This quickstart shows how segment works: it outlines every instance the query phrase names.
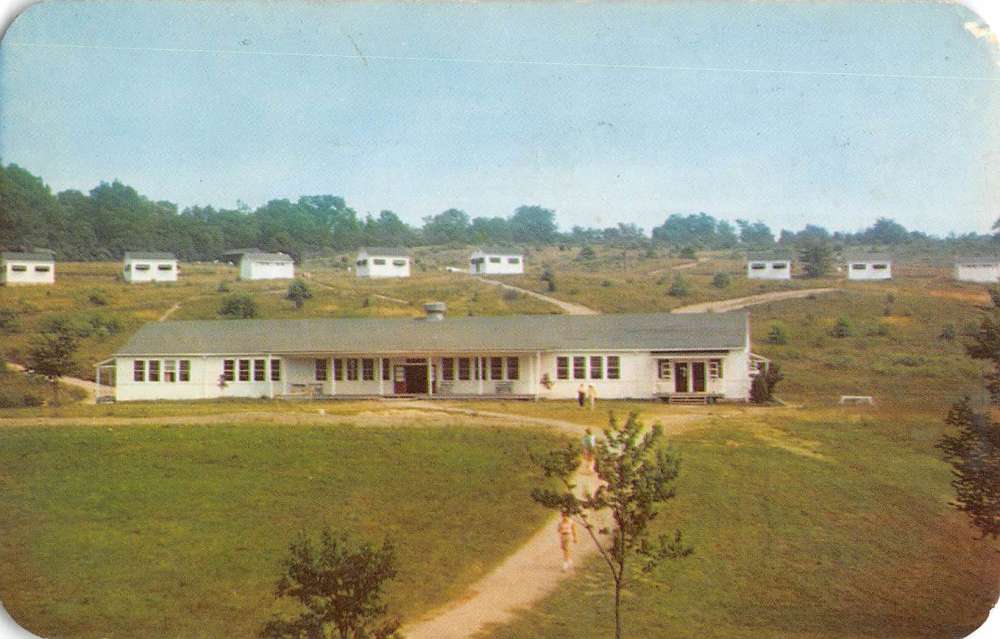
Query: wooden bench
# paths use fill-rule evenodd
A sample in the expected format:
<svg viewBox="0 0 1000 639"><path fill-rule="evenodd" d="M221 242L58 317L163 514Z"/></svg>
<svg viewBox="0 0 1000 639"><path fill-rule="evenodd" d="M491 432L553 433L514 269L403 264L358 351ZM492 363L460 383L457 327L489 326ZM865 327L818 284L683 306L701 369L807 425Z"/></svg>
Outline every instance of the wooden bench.
<svg viewBox="0 0 1000 639"><path fill-rule="evenodd" d="M873 405L874 401L872 396L862 396L842 395L839 400L839 404L844 405L859 405L864 404L869 405Z"/></svg>

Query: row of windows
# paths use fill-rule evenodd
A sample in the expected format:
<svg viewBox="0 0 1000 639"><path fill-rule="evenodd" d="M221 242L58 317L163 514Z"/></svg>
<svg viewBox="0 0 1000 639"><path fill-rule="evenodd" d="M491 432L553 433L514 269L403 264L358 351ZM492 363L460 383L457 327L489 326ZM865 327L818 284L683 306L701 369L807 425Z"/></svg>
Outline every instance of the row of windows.
<svg viewBox="0 0 1000 639"><path fill-rule="evenodd" d="M396 259L392 261L393 266L400 267L406 266L408 260L400 259ZM372 261L373 265L386 265L387 260L382 258L374 258L370 261ZM361 259L356 261L356 265L360 267L367 265L368 261L367 259Z"/></svg>
<svg viewBox="0 0 1000 639"><path fill-rule="evenodd" d="M851 270L866 270L868 265L864 263L851 263ZM882 263L872 264L872 270L884 270L888 269L888 264Z"/></svg>
<svg viewBox="0 0 1000 639"><path fill-rule="evenodd" d="M459 358L442 358L441 377L443 381L461 380L493 380L498 381L519 379L519 357L476 357L472 358L463 357Z"/></svg>
<svg viewBox="0 0 1000 639"><path fill-rule="evenodd" d="M333 359L333 379L337 381L357 381L359 378L364 381L375 381L375 359L369 358L355 358L341 359ZM330 379L330 359L315 359L314 377L316 381L326 381ZM385 381L390 380L389 360L383 359L381 363L381 379Z"/></svg>
<svg viewBox="0 0 1000 639"><path fill-rule="evenodd" d="M572 356L572 379L620 379L620 356ZM562 380L570 379L570 357L560 355L556 360L556 378Z"/></svg>
<svg viewBox="0 0 1000 639"><path fill-rule="evenodd" d="M486 262L486 258L479 257L481 258L474 258L469 261L473 264L482 264ZM520 258L516 257L510 257L506 259L508 264L520 264ZM493 264L499 264L503 261L501 257L491 257L487 260Z"/></svg>
<svg viewBox="0 0 1000 639"><path fill-rule="evenodd" d="M151 269L151 265L149 264L139 263L134 265L134 270L141 271L147 271ZM173 264L157 264L157 270L164 271L173 271ZM125 264L124 271L129 271L133 266L133 264Z"/></svg>
<svg viewBox="0 0 1000 639"><path fill-rule="evenodd" d="M664 380L670 380L672 377L674 362L668 359L660 359L658 362L658 378ZM722 379L723 375L723 363L721 359L711 359L708 363L708 373L710 379Z"/></svg>
<svg viewBox="0 0 1000 639"><path fill-rule="evenodd" d="M15 272L24 272L28 271L28 266L20 264L11 265L11 270ZM34 272L49 272L51 269L51 267L46 265L38 265L34 266Z"/></svg>
<svg viewBox="0 0 1000 639"><path fill-rule="evenodd" d="M270 360L270 368L268 372L268 359L228 359L223 361L223 370L220 378L227 383L237 381L244 382L255 381L253 382L281 381L281 361L277 359Z"/></svg>
<svg viewBox="0 0 1000 639"><path fill-rule="evenodd" d="M161 381L168 382L190 382L190 360L184 359L178 360L172 359L164 360L133 360L133 382L157 382Z"/></svg>

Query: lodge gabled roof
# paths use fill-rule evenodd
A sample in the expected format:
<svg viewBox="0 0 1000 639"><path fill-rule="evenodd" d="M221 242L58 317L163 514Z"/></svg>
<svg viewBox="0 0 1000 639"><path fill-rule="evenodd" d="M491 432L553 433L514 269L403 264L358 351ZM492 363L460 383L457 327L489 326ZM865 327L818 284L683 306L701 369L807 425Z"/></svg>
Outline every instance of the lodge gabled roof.
<svg viewBox="0 0 1000 639"><path fill-rule="evenodd" d="M748 315L744 310L725 313L679 314L661 313L578 316L566 315L528 315L457 317L434 321L423 318L380 318L172 321L146 323L115 355L130 356L270 353L275 354L469 352L539 351L552 352L638 350L730 350L744 347L747 341Z"/></svg>
<svg viewBox="0 0 1000 639"><path fill-rule="evenodd" d="M25 261L48 262L55 262L54 254L50 252L40 251L24 252L6 251L0 253L0 260L7 261Z"/></svg>

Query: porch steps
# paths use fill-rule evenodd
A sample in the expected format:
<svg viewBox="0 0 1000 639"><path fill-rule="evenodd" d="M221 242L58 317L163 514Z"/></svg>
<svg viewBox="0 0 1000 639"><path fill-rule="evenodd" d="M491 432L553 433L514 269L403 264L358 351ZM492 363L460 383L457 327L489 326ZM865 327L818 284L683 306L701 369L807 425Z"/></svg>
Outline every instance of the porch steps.
<svg viewBox="0 0 1000 639"><path fill-rule="evenodd" d="M715 399L706 394L694 394L674 393L660 395L660 398L670 404L687 405L706 405Z"/></svg>

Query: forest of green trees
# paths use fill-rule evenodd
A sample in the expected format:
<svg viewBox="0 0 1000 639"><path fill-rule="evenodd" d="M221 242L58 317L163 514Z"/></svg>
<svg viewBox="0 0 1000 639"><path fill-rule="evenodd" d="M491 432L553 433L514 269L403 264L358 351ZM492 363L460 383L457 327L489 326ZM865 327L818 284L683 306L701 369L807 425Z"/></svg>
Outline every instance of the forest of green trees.
<svg viewBox="0 0 1000 639"><path fill-rule="evenodd" d="M359 216L342 197L331 195L300 196L297 200L275 199L253 210L245 206L234 209L194 206L179 210L175 203L151 200L121 182L101 183L86 194L72 189L54 194L41 178L14 164L0 165L0 250L51 249L59 259L77 261L120 259L126 250L169 250L185 261L218 259L226 249L252 247L288 253L299 262L304 257L349 250L366 245L412 246L486 244L542 245L561 244L581 245L600 244L628 247L659 245L678 248L719 249L794 247L806 242L828 242L836 246L923 246L943 250L992 250L994 238L990 235L969 234L958 237L938 238L905 228L891 219L879 218L871 227L855 233L832 232L811 224L797 232L782 230L776 235L764 222L739 219L734 224L706 214L671 214L648 234L636 225L623 223L604 229L576 227L564 232L557 227L554 211L540 206L520 206L508 217L475 217L455 208L425 217L420 228L407 224L393 211L383 210L376 216Z"/></svg>

